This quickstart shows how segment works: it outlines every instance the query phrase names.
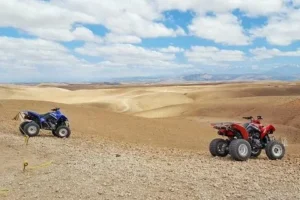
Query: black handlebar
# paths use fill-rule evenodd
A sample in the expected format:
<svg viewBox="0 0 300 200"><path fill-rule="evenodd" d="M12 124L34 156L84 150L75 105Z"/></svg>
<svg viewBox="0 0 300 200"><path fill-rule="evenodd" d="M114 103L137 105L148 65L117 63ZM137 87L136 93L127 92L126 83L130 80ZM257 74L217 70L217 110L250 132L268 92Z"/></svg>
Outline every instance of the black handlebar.
<svg viewBox="0 0 300 200"><path fill-rule="evenodd" d="M51 109L51 111L57 111L61 109L59 108L55 108Z"/></svg>
<svg viewBox="0 0 300 200"><path fill-rule="evenodd" d="M252 120L254 118L251 116L247 117L242 117L245 119ZM257 116L258 121L259 120L264 118L261 116Z"/></svg>

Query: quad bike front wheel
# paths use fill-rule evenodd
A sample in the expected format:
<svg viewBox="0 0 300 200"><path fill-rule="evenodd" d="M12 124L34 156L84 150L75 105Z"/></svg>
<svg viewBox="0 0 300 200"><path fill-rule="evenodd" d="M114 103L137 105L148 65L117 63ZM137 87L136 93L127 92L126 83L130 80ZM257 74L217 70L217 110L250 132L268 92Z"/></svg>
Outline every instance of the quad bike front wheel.
<svg viewBox="0 0 300 200"><path fill-rule="evenodd" d="M282 158L284 157L285 153L285 148L283 144L277 141L270 141L267 145L265 149L267 157L271 160L283 159Z"/></svg>
<svg viewBox="0 0 300 200"><path fill-rule="evenodd" d="M56 134L56 130L52 130L52 134L57 137L58 137Z"/></svg>
<svg viewBox="0 0 300 200"><path fill-rule="evenodd" d="M218 138L213 140L212 140L209 147L210 152L212 156L216 156L225 157L227 156L229 152L228 151L228 145L227 141L223 139Z"/></svg>
<svg viewBox="0 0 300 200"><path fill-rule="evenodd" d="M30 122L26 124L25 125L23 131L24 129L25 134L29 136L29 137L33 137L38 135L40 130L40 128L38 124L36 122L32 121L33 122Z"/></svg>
<svg viewBox="0 0 300 200"><path fill-rule="evenodd" d="M236 139L232 141L229 146L229 153L234 160L239 161L245 161L250 158L251 154L251 147L248 141L247 141L243 139Z"/></svg>
<svg viewBox="0 0 300 200"><path fill-rule="evenodd" d="M53 134L58 137L61 138L68 138L70 136L71 132L70 128L66 126L59 126L55 131Z"/></svg>

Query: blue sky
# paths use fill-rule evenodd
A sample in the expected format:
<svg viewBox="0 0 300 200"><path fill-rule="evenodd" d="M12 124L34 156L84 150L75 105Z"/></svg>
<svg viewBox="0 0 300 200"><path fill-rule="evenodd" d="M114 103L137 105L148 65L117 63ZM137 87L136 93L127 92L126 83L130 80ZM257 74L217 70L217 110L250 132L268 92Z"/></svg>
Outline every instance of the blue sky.
<svg viewBox="0 0 300 200"><path fill-rule="evenodd" d="M122 1L118 0L103 0L99 1L91 0L82 1L76 0L51 0L47 1L37 0L12 0L0 2L0 69L0 82L32 82L37 81L58 82L76 82L108 80L117 77L144 76L179 76L184 74L201 73L256 73L265 72L275 67L286 66L296 67L300 64L300 0L282 0L225 1L217 0L155 0L151 1L141 0Z"/></svg>

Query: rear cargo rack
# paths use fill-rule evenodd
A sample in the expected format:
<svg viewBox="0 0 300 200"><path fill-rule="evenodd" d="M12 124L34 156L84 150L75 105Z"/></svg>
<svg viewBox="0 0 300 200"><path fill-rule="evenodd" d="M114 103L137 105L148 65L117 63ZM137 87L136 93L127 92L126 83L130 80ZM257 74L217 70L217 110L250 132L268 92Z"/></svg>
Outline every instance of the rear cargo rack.
<svg viewBox="0 0 300 200"><path fill-rule="evenodd" d="M211 123L211 127L212 126L215 128L221 129L222 128L228 128L234 124L239 124L241 123L231 122L222 122L218 123Z"/></svg>

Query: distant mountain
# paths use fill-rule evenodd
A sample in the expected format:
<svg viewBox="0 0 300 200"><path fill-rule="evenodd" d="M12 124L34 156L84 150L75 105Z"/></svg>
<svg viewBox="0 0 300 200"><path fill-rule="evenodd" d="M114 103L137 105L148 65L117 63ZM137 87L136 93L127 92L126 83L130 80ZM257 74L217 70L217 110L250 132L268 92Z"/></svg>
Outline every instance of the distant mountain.
<svg viewBox="0 0 300 200"><path fill-rule="evenodd" d="M294 66L286 65L288 66L283 66L274 68L266 72L267 73L272 75L273 76L279 76L277 75L291 77L299 76L300 74L300 67L298 66Z"/></svg>
<svg viewBox="0 0 300 200"><path fill-rule="evenodd" d="M300 80L300 67L296 66L284 66L280 67L274 68L264 72L259 73L239 74L210 74L204 73L187 75L182 77L183 80L188 81L213 81L211 82L220 81L247 81L268 80L272 80L289 81L293 81Z"/></svg>
<svg viewBox="0 0 300 200"><path fill-rule="evenodd" d="M122 83L158 83L163 81L167 79L166 77L144 77L140 76L142 77L132 77L116 78L112 79L112 81Z"/></svg>
<svg viewBox="0 0 300 200"><path fill-rule="evenodd" d="M139 84L145 84L168 83L173 83L196 82L218 82L251 81L271 80L288 81L293 81L300 80L300 67L296 66L292 66L284 66L273 68L269 70L261 72L251 73L244 73L240 72L239 74L233 72L231 73L201 73L189 74L178 76L139 76L135 77L115 78L109 81L116 83Z"/></svg>
<svg viewBox="0 0 300 200"><path fill-rule="evenodd" d="M262 74L208 74L204 73L206 74L194 74L181 77L186 81L209 81L213 82L220 81L240 81L259 80L267 80L271 78L270 76Z"/></svg>

